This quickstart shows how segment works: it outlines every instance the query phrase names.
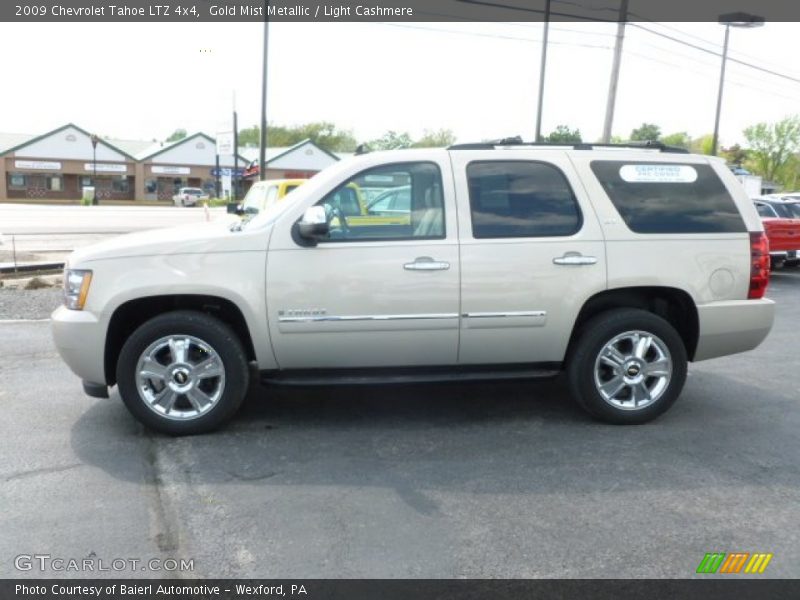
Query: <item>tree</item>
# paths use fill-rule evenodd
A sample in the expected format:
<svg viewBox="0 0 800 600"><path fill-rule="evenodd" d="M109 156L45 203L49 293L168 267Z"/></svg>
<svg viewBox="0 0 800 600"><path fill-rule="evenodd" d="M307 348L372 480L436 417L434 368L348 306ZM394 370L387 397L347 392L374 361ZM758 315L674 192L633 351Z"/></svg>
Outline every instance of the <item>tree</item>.
<svg viewBox="0 0 800 600"><path fill-rule="evenodd" d="M721 148L720 154L725 158L728 163L741 166L748 158L748 152L738 144L736 144L728 148Z"/></svg>
<svg viewBox="0 0 800 600"><path fill-rule="evenodd" d="M240 146L260 146L260 141L261 131L259 126L255 125L254 126L240 130L239 132L238 139ZM269 127L268 132L269 134Z"/></svg>
<svg viewBox="0 0 800 600"><path fill-rule="evenodd" d="M182 129L176 129L166 140L166 142L175 142L187 138L187 130L180 128Z"/></svg>
<svg viewBox="0 0 800 600"><path fill-rule="evenodd" d="M796 161L793 156L800 150L800 117L792 116L773 124L763 123L758 123L745 129L743 133L748 143L749 165L752 171L769 181L781 183L792 183L796 178Z"/></svg>
<svg viewBox="0 0 800 600"><path fill-rule="evenodd" d="M395 149L408 148L413 145L413 140L407 132L403 132L399 133L390 129L381 137L367 143L367 146L372 150L390 150Z"/></svg>
<svg viewBox="0 0 800 600"><path fill-rule="evenodd" d="M698 138L691 139L690 150L691 152L697 154L712 155L713 143L713 134L706 134Z"/></svg>
<svg viewBox="0 0 800 600"><path fill-rule="evenodd" d="M630 137L630 141L647 141L652 140L654 141L659 139L661 135L660 127L654 124L644 123L638 128L632 130Z"/></svg>
<svg viewBox="0 0 800 600"><path fill-rule="evenodd" d="M350 152L356 149L357 142L350 131L338 129L332 122L312 122L293 126L288 126L269 124L267 130L267 142L270 147L282 147L294 145L308 138L322 148L330 152ZM239 145L252 145L256 146L260 144L261 131L259 126L255 125L239 131Z"/></svg>
<svg viewBox="0 0 800 600"><path fill-rule="evenodd" d="M412 143L412 147L419 148L428 148L447 147L456 142L456 136L450 129L441 129L437 131L425 130L422 137L418 140Z"/></svg>
<svg viewBox="0 0 800 600"><path fill-rule="evenodd" d="M555 130L545 137L545 141L552 143L560 143L564 144L569 143L579 143L583 141L579 129L571 130L565 125L558 125Z"/></svg>
<svg viewBox="0 0 800 600"><path fill-rule="evenodd" d="M662 137L660 141L666 145L681 148L689 149L692 141L687 132L676 132Z"/></svg>

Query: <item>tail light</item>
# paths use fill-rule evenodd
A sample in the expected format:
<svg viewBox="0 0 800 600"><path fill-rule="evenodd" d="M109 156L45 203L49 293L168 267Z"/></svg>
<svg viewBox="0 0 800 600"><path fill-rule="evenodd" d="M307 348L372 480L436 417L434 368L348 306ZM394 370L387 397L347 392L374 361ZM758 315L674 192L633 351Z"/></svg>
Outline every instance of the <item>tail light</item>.
<svg viewBox="0 0 800 600"><path fill-rule="evenodd" d="M748 299L759 299L764 297L769 282L770 266L769 244L767 236L765 232L751 232L750 237L751 259L751 269Z"/></svg>

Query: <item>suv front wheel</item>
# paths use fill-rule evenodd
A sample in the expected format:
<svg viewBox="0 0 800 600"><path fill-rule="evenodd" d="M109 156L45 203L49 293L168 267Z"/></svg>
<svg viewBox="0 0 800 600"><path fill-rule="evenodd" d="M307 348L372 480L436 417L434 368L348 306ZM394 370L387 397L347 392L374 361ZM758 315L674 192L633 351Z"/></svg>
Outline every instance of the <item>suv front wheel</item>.
<svg viewBox="0 0 800 600"><path fill-rule="evenodd" d="M676 400L684 385L687 372L687 356L683 341L672 325L655 314L640 309L619 309L602 313L592 318L582 327L567 368L570 389L573 396L586 411L600 420L616 424L637 424L649 421L664 413Z"/></svg>
<svg viewBox="0 0 800 600"><path fill-rule="evenodd" d="M128 338L121 351L117 366L117 379L119 392L129 411L145 425L155 430L172 435L182 435L202 433L215 429L231 418L241 405L248 387L249 372L246 354L238 337L228 325L207 314L194 311L175 311L158 316L144 323Z"/></svg>

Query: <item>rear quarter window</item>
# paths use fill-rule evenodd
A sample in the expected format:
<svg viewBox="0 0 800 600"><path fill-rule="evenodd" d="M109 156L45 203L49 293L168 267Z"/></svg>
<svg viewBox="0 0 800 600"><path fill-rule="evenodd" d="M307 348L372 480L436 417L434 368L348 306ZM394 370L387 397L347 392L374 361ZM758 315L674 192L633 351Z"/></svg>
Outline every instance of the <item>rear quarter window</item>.
<svg viewBox="0 0 800 600"><path fill-rule="evenodd" d="M590 167L627 226L636 233L649 234L746 232L746 227L732 197L716 173L709 165L677 163L655 163L620 161L592 161Z"/></svg>

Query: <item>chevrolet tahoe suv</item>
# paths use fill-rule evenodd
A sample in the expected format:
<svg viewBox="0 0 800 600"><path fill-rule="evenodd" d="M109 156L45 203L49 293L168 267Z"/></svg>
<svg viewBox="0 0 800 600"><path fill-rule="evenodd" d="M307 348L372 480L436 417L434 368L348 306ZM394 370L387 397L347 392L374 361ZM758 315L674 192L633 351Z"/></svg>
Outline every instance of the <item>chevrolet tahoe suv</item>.
<svg viewBox="0 0 800 600"><path fill-rule="evenodd" d="M661 415L676 401L686 381L687 363L750 350L763 342L773 323L774 303L764 297L769 277L769 247L755 207L722 161L657 145L641 148L579 144L575 146L525 145L515 139L442 148L367 153L335 164L292 192L294 201L276 203L249 219L235 223L212 223L127 235L73 252L65 268L65 304L53 313L52 328L58 351L91 396L106 397L112 385L132 414L150 428L173 435L211 431L229 420L241 405L251 377L279 384L315 384L528 378L565 372L572 397L591 415L608 423L639 424ZM397 220L361 215L353 219L336 199L354 185L378 194L397 188L409 194L408 217Z"/></svg>

